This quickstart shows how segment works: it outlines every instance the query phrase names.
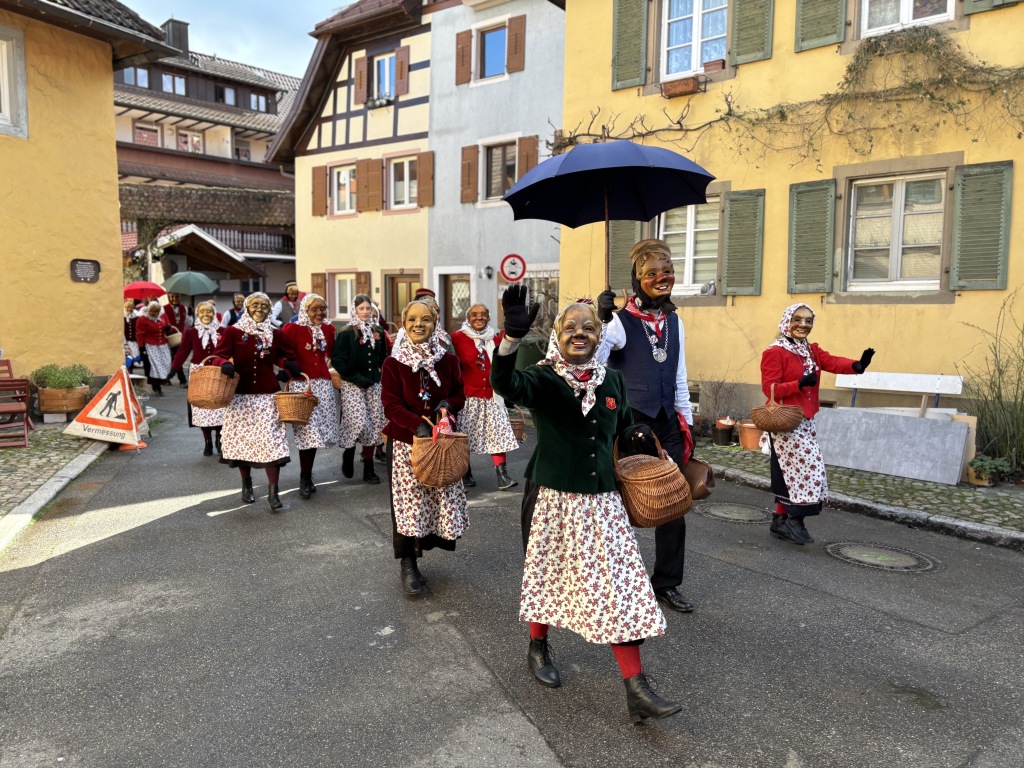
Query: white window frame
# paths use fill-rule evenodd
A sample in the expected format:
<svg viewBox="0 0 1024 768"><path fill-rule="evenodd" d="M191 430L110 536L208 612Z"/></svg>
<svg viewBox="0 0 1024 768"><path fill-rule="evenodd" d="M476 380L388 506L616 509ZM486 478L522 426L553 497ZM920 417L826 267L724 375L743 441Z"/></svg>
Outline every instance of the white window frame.
<svg viewBox="0 0 1024 768"><path fill-rule="evenodd" d="M205 138L202 132L188 129L176 129L175 136L175 149L178 151L184 151L193 154L205 154ZM188 149L182 150L179 145L179 137L183 135L189 138L188 145ZM191 150L191 138L198 137L200 146L198 151Z"/></svg>
<svg viewBox="0 0 1024 768"><path fill-rule="evenodd" d="M19 138L28 138L27 91L24 38L23 31L0 25L0 135L7 135Z"/></svg>
<svg viewBox="0 0 1024 768"><path fill-rule="evenodd" d="M372 61L373 69L373 93L370 98L382 102L392 102L395 97L395 81L396 59L395 52L373 57ZM382 88L381 79L386 79L386 88ZM384 78L382 78L382 67L383 71Z"/></svg>
<svg viewBox="0 0 1024 768"><path fill-rule="evenodd" d="M897 23L874 28L868 28L868 10L869 0L861 0L860 8L861 18L861 37L868 37L880 35L892 31L910 27L928 25L952 20L954 16L954 0L946 0L946 12L923 19L912 20L913 0L900 0L900 19Z"/></svg>
<svg viewBox="0 0 1024 768"><path fill-rule="evenodd" d="M508 22L512 15L507 14L487 19L476 24L471 27L472 34L471 51L471 74L470 87L485 85L506 81L510 78L507 69L508 43ZM505 64L504 71L500 74L487 77L482 76L481 50L482 42L481 35L503 27L506 29L505 55Z"/></svg>
<svg viewBox="0 0 1024 768"><path fill-rule="evenodd" d="M356 202L356 166L354 163L330 167L331 199L331 215L348 215L357 213ZM339 206L339 200L337 178L343 172L347 172L348 176L346 184L347 193L345 197L346 206L343 208Z"/></svg>
<svg viewBox="0 0 1024 768"><path fill-rule="evenodd" d="M264 94L250 93L250 110L265 113L267 112L267 98Z"/></svg>
<svg viewBox="0 0 1024 768"><path fill-rule="evenodd" d="M659 42L660 66L660 82L666 82L694 75L702 72L704 63L701 59L702 44L707 39L718 39L703 37L702 32L703 18L702 13L720 10L724 8L726 15L726 31L722 38L727 44L729 22L731 11L730 4L736 0L724 0L724 5L718 8L702 9L703 0L693 0L693 25L694 33L691 37L691 53L690 68L684 71L668 73L669 53L669 23L686 17L670 18L671 0L662 0L662 10Z"/></svg>
<svg viewBox="0 0 1024 768"><path fill-rule="evenodd" d="M475 39L475 51L477 74L477 79L482 80L489 80L500 77L507 76L508 42L508 25L506 21L505 23L495 24L476 30ZM484 39L489 34L500 30L504 30L505 34L505 41L502 59L503 59L501 72L490 75L484 75L483 71L484 57Z"/></svg>
<svg viewBox="0 0 1024 768"><path fill-rule="evenodd" d="M186 77L169 73L163 73L161 80L162 92L185 96L187 95ZM168 89L168 78L170 78L171 90Z"/></svg>
<svg viewBox="0 0 1024 768"><path fill-rule="evenodd" d="M405 156L387 159L388 181L388 194L386 206L388 210L409 210L418 208L418 176L417 158L413 156ZM397 202L395 178L395 166L404 166L406 172L405 177L407 199L401 203ZM417 179L414 187L410 181L410 169L415 169L417 173Z"/></svg>
<svg viewBox="0 0 1024 768"><path fill-rule="evenodd" d="M351 312L347 313L342 313L341 308L343 304L350 308L353 298L358 295L356 290L357 274L354 272L340 272L331 274L332 280L332 285L331 290L335 299L334 304L336 311L335 319L342 320L351 320ZM347 288L343 287L341 283L348 283Z"/></svg>
<svg viewBox="0 0 1024 768"><path fill-rule="evenodd" d="M943 172L900 174L862 178L851 183L849 196L850 200L847 225L846 292L883 292L938 291L941 286L943 250L946 233L946 218L950 198L946 189L947 175ZM940 182L939 187L943 197L941 214L944 227L939 238L939 273L933 278L902 279L898 277L901 265L904 218L905 185L907 181L918 181L938 178ZM892 225L889 247L890 251L889 271L891 276L887 280L854 279L854 249L857 202L857 187L878 184L894 182L891 217Z"/></svg>
<svg viewBox="0 0 1024 768"><path fill-rule="evenodd" d="M216 96L216 91L219 87L223 94L223 101L216 102L231 106L237 106L237 92L235 88L231 86L226 86L217 84L219 85L215 85L215 98Z"/></svg>
<svg viewBox="0 0 1024 768"><path fill-rule="evenodd" d="M482 158L481 167L482 175L480 191L482 200L488 202L502 201L501 199L508 190L504 191L496 197L492 197L488 195L489 172L489 156L490 150L495 148L511 146L516 155L514 177L518 179L519 173L518 165L520 160L518 149L518 141L514 139L505 141L493 142L482 146ZM509 188L516 183L514 180Z"/></svg>
<svg viewBox="0 0 1024 768"><path fill-rule="evenodd" d="M686 229L681 231L675 230L671 233L679 232L686 234L686 244L684 254L672 253L672 261L676 271L676 281L672 291L672 296L686 296L701 295L701 289L704 284L695 282L693 276L696 261L712 261L710 257L695 258L695 232L713 230L709 227L696 230L696 205L686 206ZM716 241L716 250L713 260L716 266L715 277L711 282L716 282L721 254L720 246L721 226L721 213L720 198L716 196L708 196L706 205L714 206L718 213L714 230L717 234ZM671 211L667 211L658 217L658 237L663 240L667 240L666 235L670 233L666 228L667 217Z"/></svg>
<svg viewBox="0 0 1024 768"><path fill-rule="evenodd" d="M140 67L129 67L124 70L123 77L125 84L147 89L149 88L149 73L148 69ZM145 85L140 81L145 80Z"/></svg>

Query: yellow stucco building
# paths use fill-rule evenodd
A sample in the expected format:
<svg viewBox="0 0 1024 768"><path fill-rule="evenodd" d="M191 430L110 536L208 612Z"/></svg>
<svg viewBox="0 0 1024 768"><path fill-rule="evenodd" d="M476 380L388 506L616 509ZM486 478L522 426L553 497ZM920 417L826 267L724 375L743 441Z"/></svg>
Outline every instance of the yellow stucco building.
<svg viewBox="0 0 1024 768"><path fill-rule="evenodd" d="M956 374L959 361L980 362L984 338L974 326L992 328L1001 305L1024 280L1024 236L1011 223L1022 220L1021 168L1021 56L1014 31L1024 28L1024 4L1012 6L993 0L876 1L872 0L709 0L701 4L666 0L568 0L566 14L565 88L562 143L624 138L680 151L715 175L706 205L672 211L649 223L613 223L612 285L628 287L628 246L641 236L665 237L673 246L680 312L687 331L687 360L691 384L702 379L741 383L736 412L762 399L759 390L761 352L774 339L783 309L796 302L807 303L818 315L812 339L833 353L857 358L868 345L877 349L873 371ZM602 226L563 229L561 251L562 299L596 294L605 288ZM848 405L851 394L834 390L834 376L823 377L822 399Z"/></svg>
<svg viewBox="0 0 1024 768"><path fill-rule="evenodd" d="M83 363L98 375L110 375L122 361L122 270L114 119L111 111L114 61L141 61L169 54L160 31L117 2L96 2L88 14L42 0L20 0L17 4L0 0L0 169L4 235L0 251L0 346L19 377L46 363Z"/></svg>

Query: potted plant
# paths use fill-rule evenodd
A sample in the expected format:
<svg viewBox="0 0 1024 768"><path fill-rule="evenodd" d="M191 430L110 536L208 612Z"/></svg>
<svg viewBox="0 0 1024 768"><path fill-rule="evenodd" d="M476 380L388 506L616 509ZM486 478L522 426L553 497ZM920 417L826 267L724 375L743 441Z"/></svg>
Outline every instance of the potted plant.
<svg viewBox="0 0 1024 768"><path fill-rule="evenodd" d="M84 408L88 401L89 385L92 380L92 374L88 367L78 364L63 366L49 363L29 373L30 382L37 390L39 412L44 413L66 413Z"/></svg>
<svg viewBox="0 0 1024 768"><path fill-rule="evenodd" d="M979 486L992 486L1003 476L1010 474L1012 470L1011 466L1005 459L981 454L972 459L968 465L968 483Z"/></svg>

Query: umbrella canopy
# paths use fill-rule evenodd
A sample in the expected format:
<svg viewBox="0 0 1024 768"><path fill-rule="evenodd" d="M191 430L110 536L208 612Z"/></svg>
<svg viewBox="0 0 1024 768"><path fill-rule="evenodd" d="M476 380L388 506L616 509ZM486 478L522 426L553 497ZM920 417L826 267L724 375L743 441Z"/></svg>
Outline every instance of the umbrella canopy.
<svg viewBox="0 0 1024 768"><path fill-rule="evenodd" d="M215 293L218 289L218 283L201 272L186 271L175 274L166 280L163 285L167 292L192 296Z"/></svg>
<svg viewBox="0 0 1024 768"><path fill-rule="evenodd" d="M124 298L130 298L139 300L154 296L158 296L165 295L167 292L164 288L154 282L146 281L137 281L129 284L124 287Z"/></svg>

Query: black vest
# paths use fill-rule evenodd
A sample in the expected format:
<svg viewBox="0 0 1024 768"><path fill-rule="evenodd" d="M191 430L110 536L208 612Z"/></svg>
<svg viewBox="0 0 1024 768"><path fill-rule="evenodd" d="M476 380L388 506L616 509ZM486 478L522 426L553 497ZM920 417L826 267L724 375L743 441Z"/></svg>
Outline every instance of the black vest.
<svg viewBox="0 0 1024 768"><path fill-rule="evenodd" d="M651 345L647 337L656 335L654 330L648 327L645 331L644 321L625 311L620 311L618 315L626 334L627 343L622 349L612 351L606 365L623 373L630 405L634 409L653 419L663 410L668 417L675 413L676 378L679 356L678 322L673 312L664 319L662 339L657 339L657 346L667 351L667 359L660 363L653 358Z"/></svg>

